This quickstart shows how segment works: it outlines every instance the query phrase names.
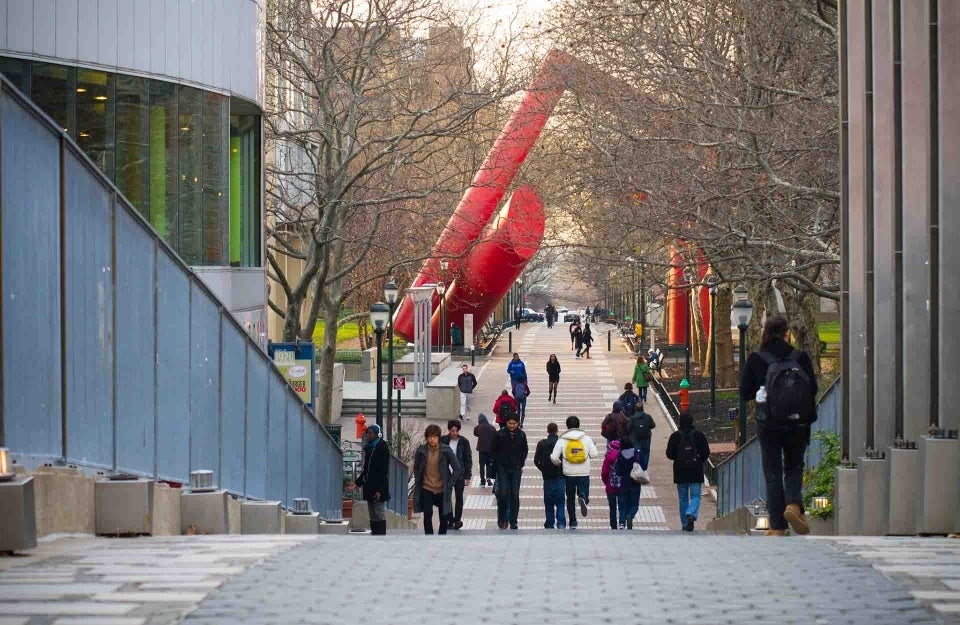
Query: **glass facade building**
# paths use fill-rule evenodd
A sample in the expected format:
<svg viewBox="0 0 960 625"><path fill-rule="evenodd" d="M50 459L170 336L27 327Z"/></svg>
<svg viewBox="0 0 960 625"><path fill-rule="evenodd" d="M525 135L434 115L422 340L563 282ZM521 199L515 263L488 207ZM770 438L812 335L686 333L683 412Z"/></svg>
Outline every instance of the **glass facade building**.
<svg viewBox="0 0 960 625"><path fill-rule="evenodd" d="M261 267L261 116L258 107L246 100L163 80L0 55L0 71L61 126L187 263L196 266Z"/></svg>

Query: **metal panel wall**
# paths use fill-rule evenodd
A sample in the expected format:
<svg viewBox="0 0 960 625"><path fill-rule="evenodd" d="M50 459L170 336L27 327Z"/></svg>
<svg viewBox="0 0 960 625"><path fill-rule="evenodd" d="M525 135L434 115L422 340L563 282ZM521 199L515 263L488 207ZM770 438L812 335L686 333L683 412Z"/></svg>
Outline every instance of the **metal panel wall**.
<svg viewBox="0 0 960 625"><path fill-rule="evenodd" d="M901 3L902 79L902 119L903 239L903 335L904 353L911 355L902 364L904 435L908 440L917 440L926 432L931 420L930 351L931 347L929 302L930 268L930 236L929 229L931 148L930 139L930 104L929 14L927 2L911 1Z"/></svg>
<svg viewBox="0 0 960 625"><path fill-rule="evenodd" d="M57 136L37 122L5 92L0 94L0 193L2 248L2 330L3 418L6 445L20 453L60 456L62 436L60 302L60 224L59 141Z"/></svg>
<svg viewBox="0 0 960 625"><path fill-rule="evenodd" d="M76 59L78 55L78 33L77 29L78 11L78 0L57 0L55 17L56 23L55 31L56 49L55 56L64 59Z"/></svg>
<svg viewBox="0 0 960 625"><path fill-rule="evenodd" d="M64 155L65 265L65 375L66 453L69 460L91 465L114 468L115 462L113 387L114 373L114 272L112 255L113 241L113 196L101 183L84 161L70 150Z"/></svg>
<svg viewBox="0 0 960 625"><path fill-rule="evenodd" d="M286 404L287 432L287 472L286 503L288 507L292 507L293 499L304 496L302 473L302 466L304 450L304 429L298 402L288 393L284 393L284 400Z"/></svg>
<svg viewBox="0 0 960 625"><path fill-rule="evenodd" d="M33 36L33 20L34 6L32 2L28 2L12 0L8 2L6 26L7 30L7 49L22 52L33 52L34 45Z"/></svg>
<svg viewBox="0 0 960 625"><path fill-rule="evenodd" d="M98 58L98 36L93 35L98 32L97 0L79 0L78 4L77 23L78 40L77 60L96 63Z"/></svg>
<svg viewBox="0 0 960 625"><path fill-rule="evenodd" d="M267 475L266 490L272 498L280 500L286 505L288 500L287 495L287 436L286 395L285 391L274 384L270 384L268 379L268 405L269 411L268 424Z"/></svg>
<svg viewBox="0 0 960 625"><path fill-rule="evenodd" d="M118 260L116 270L116 355L117 461L119 469L143 475L155 475L156 421L156 370L154 302L156 292L155 249L149 232L133 217L134 211L130 209L116 212L116 247Z"/></svg>
<svg viewBox="0 0 960 625"><path fill-rule="evenodd" d="M222 375L221 396L222 423L221 428L221 466L222 486L236 492L244 492L245 444L246 412L246 344L245 337L229 320L223 319L221 324L222 350L221 371Z"/></svg>
<svg viewBox="0 0 960 625"><path fill-rule="evenodd" d="M124 57L131 64L130 68L140 72L148 72L150 68L150 44L153 30L150 23L151 4L150 0L133 0L134 20L133 28L135 44L132 48L132 56L129 49L124 48L120 50L125 53Z"/></svg>
<svg viewBox="0 0 960 625"><path fill-rule="evenodd" d="M55 13L56 5L55 0L34 0L33 31L34 29L34 51L39 55L53 56L56 52L56 26Z"/></svg>
<svg viewBox="0 0 960 625"><path fill-rule="evenodd" d="M944 140L939 143L939 230L940 234L939 257L939 301L940 313L939 336L939 412L942 428L960 429L960 416L957 411L960 401L960 386L957 382L954 355L960 352L960 327L955 320L960 307L960 291L957 287L957 278L960 274L960 3L953 0L940 0L939 5L939 131Z"/></svg>
<svg viewBox="0 0 960 625"><path fill-rule="evenodd" d="M245 492L249 496L261 499L266 497L266 484L268 472L268 446L269 442L267 392L268 376L268 366L272 366L256 346L248 342L246 346L246 411Z"/></svg>
<svg viewBox="0 0 960 625"><path fill-rule="evenodd" d="M223 480L223 473L220 468L220 397L221 379L220 368L221 352L220 329L220 312L216 305L198 285L192 283L190 293L190 430L190 470L206 469L214 470L219 480Z"/></svg>
<svg viewBox="0 0 960 625"><path fill-rule="evenodd" d="M318 507L324 502L319 487L319 477L318 454L321 442L319 425L300 403L297 398L292 399L303 423L303 430L304 450L302 462L302 490L305 496L318 503Z"/></svg>
<svg viewBox="0 0 960 625"><path fill-rule="evenodd" d="M157 268L156 314L157 324L157 434L158 474L161 478L187 482L191 468L191 403L190 399L191 359L190 314L183 311L190 311L190 282L188 276L164 248L156 248ZM215 465L207 467L213 469Z"/></svg>
<svg viewBox="0 0 960 625"><path fill-rule="evenodd" d="M126 2L129 0L97 0L98 32L98 42L97 62L106 66L118 66L118 1Z"/></svg>

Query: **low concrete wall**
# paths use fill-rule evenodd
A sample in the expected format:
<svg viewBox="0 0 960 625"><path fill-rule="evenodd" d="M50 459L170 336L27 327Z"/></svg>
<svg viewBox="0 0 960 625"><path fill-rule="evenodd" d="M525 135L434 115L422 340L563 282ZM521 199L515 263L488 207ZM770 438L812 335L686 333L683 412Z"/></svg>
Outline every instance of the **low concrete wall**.
<svg viewBox="0 0 960 625"><path fill-rule="evenodd" d="M733 512L710 522L706 530L718 533L725 533L743 534L752 532L756 525L756 517L749 508L741 507ZM833 517L825 520L808 515L807 517L811 535L827 536L836 535L835 522Z"/></svg>
<svg viewBox="0 0 960 625"><path fill-rule="evenodd" d="M40 467L33 474L35 487L38 537L56 533L81 533L94 534L96 527L95 492L95 481L93 477L85 476L79 468L56 467Z"/></svg>
<svg viewBox="0 0 960 625"><path fill-rule="evenodd" d="M404 375L410 377L414 376L414 356L411 352L395 362L393 367L394 375ZM431 375L435 376L450 366L453 361L449 353L435 353L431 355ZM469 358L463 361L469 363ZM412 381L408 380L408 385Z"/></svg>
<svg viewBox="0 0 960 625"><path fill-rule="evenodd" d="M359 376L359 381L370 382L374 382L376 378L376 371L377 361L375 348L370 348L362 351Z"/></svg>
<svg viewBox="0 0 960 625"><path fill-rule="evenodd" d="M367 506L365 502L361 501L355 503L351 520L350 521L350 530L369 530L370 526L369 515ZM401 516L388 509L386 512L387 529L416 529L417 525L414 521L408 520L405 516Z"/></svg>
<svg viewBox="0 0 960 625"><path fill-rule="evenodd" d="M171 536L180 534L181 521L180 500L181 489L171 487L164 483L158 483L154 485L153 496L153 536Z"/></svg>

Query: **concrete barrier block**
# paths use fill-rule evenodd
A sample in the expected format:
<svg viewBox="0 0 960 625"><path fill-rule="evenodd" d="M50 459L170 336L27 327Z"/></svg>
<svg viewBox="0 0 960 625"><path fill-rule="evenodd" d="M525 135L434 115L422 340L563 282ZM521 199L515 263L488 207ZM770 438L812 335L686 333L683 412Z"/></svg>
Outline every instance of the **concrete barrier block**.
<svg viewBox="0 0 960 625"><path fill-rule="evenodd" d="M23 551L37 548L37 522L34 478L19 476L8 482L0 482L0 541L0 552L9 551Z"/></svg>
<svg viewBox="0 0 960 625"><path fill-rule="evenodd" d="M919 449L909 449L889 448L889 478L888 521L887 533L893 535L915 535L917 530L917 507L915 499L922 486L920 463L921 457Z"/></svg>
<svg viewBox="0 0 960 625"><path fill-rule="evenodd" d="M236 507L237 527L237 532L231 532L231 524L228 509L228 502L234 502L224 490L203 493L183 492L180 497L181 519L181 534L216 534L239 533L239 503Z"/></svg>
<svg viewBox="0 0 960 625"><path fill-rule="evenodd" d="M303 514L297 514L287 513L285 517L285 533L290 534L319 534L319 513Z"/></svg>
<svg viewBox="0 0 960 625"><path fill-rule="evenodd" d="M236 498L232 496L228 496L227 501L228 525L228 533L233 534L241 534L242 530L242 517L241 502Z"/></svg>
<svg viewBox="0 0 960 625"><path fill-rule="evenodd" d="M427 386L426 391L426 419L433 422L445 422L458 416L460 407L459 402L459 393L456 387L431 386Z"/></svg>
<svg viewBox="0 0 960 625"><path fill-rule="evenodd" d="M859 535L859 505L857 468L837 467L835 477L834 505L837 535Z"/></svg>
<svg viewBox="0 0 960 625"><path fill-rule="evenodd" d="M878 536L887 534L889 507L888 503L889 493L888 462L884 459L864 458L858 459L857 484L858 502L858 517L859 533L863 535Z"/></svg>
<svg viewBox="0 0 960 625"><path fill-rule="evenodd" d="M172 487L163 483L156 483L153 492L153 519L152 536L168 536L179 535L181 531L181 518L180 501L181 489Z"/></svg>
<svg viewBox="0 0 960 625"><path fill-rule="evenodd" d="M36 503L37 531L39 538L54 533L81 533L94 534L96 529L95 479L85 475L77 468L61 467L42 467L33 472Z"/></svg>
<svg viewBox="0 0 960 625"><path fill-rule="evenodd" d="M105 479L95 481L95 498L96 534L111 536L152 534L153 526L153 496L155 483L151 480L144 478L113 481Z"/></svg>
<svg viewBox="0 0 960 625"><path fill-rule="evenodd" d="M318 534L337 535L345 535L349 533L350 529L350 525L349 521L335 522L329 522L321 521L318 526Z"/></svg>
<svg viewBox="0 0 960 625"><path fill-rule="evenodd" d="M919 443L922 483L917 501L917 534L947 534L958 530L954 523L960 499L960 494L955 479L948 479L947 476L955 476L960 462L960 440L922 437Z"/></svg>
<svg viewBox="0 0 960 625"><path fill-rule="evenodd" d="M283 513L280 501L245 501L240 504L241 514L241 534L281 534L283 530Z"/></svg>

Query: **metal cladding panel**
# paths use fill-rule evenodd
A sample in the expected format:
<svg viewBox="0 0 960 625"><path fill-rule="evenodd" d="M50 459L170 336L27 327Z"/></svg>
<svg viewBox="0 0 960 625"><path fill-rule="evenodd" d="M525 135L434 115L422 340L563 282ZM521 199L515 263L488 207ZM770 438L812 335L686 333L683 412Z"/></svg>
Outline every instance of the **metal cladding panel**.
<svg viewBox="0 0 960 625"><path fill-rule="evenodd" d="M156 357L154 349L155 330L154 315L155 287L155 244L147 229L132 216L131 211L118 204L116 215L116 246L117 252L116 285L116 352L117 462L119 469L146 475L153 475L155 468L156 395L155 390Z"/></svg>
<svg viewBox="0 0 960 625"><path fill-rule="evenodd" d="M960 308L960 292L957 288L957 277L960 273L960 144L958 140L960 136L960 4L954 0L940 0L938 13L939 27L939 132L946 140L940 142L939 181L939 308L939 412L942 427L950 429L960 428L960 415L956 414L960 402L960 385L956 381L953 357L960 349L960 328L956 322L956 316Z"/></svg>
<svg viewBox="0 0 960 625"><path fill-rule="evenodd" d="M931 252L929 227L931 155L930 130L930 97L929 16L926 2L902 2L901 8L902 68L902 111L903 247L903 343L905 352L912 355L902 363L904 434L907 439L916 441L925 433L930 423L931 412L930 397L931 392L930 377L931 322L929 309L930 259Z"/></svg>
<svg viewBox="0 0 960 625"><path fill-rule="evenodd" d="M246 406L246 347L245 336L227 318L222 323L222 361L221 366L222 378L221 393L222 419L221 434L222 438L221 461L222 486L234 492L244 493ZM224 310L223 315L230 314Z"/></svg>
<svg viewBox="0 0 960 625"><path fill-rule="evenodd" d="M191 284L190 289L190 451L190 470L208 469L216 471L216 480L224 479L220 468L220 408L219 395L221 383L220 372L220 312L217 304L198 284Z"/></svg>
<svg viewBox="0 0 960 625"><path fill-rule="evenodd" d="M267 376L271 378L268 391L267 470L266 490L270 499L283 501L286 505L288 501L287 490L287 428L286 405L286 391L279 382L287 383L279 379L269 370Z"/></svg>
<svg viewBox="0 0 960 625"><path fill-rule="evenodd" d="M190 35L189 39L184 39L181 43L181 56L190 56L191 71L183 77L198 82L203 82L203 41L205 37L203 18L203 5L208 3L198 3L191 0L180 0L180 11L181 21L186 13L191 24Z"/></svg>
<svg viewBox="0 0 960 625"><path fill-rule="evenodd" d="M97 0L79 0L76 26L78 33L78 60L92 62L97 62L99 48L98 44L99 30L98 4Z"/></svg>
<svg viewBox="0 0 960 625"><path fill-rule="evenodd" d="M150 26L148 39L144 41L142 45L149 46L149 72L156 74L164 74L166 69L166 56L168 52L165 44L166 30L164 24L168 17L164 1L152 0L149 4L149 15L147 19ZM177 50L173 50L169 52L177 55ZM138 14L137 18L141 19Z"/></svg>
<svg viewBox="0 0 960 625"><path fill-rule="evenodd" d="M896 385L900 383L897 367L897 348L899 336L896 320L897 296L895 274L896 270L895 255L898 242L894 239L897 229L895 205L896 201L896 159L894 71L893 0L873 0L873 87L874 97L873 152L874 166L873 191L874 218L873 239L874 286L873 299L874 342L872 349L874 364L873 398L875 447L880 450L892 445L895 437L896 401Z"/></svg>
<svg viewBox="0 0 960 625"><path fill-rule="evenodd" d="M150 20L151 11L150 6L150 0L132 0L134 15L133 31L135 44L132 57L125 57L135 70L147 73L150 69L150 55L152 43L153 31Z"/></svg>
<svg viewBox="0 0 960 625"><path fill-rule="evenodd" d="M171 76L181 77L186 75L181 73L183 65L183 59L189 56L182 53L180 43L184 33L189 34L189 21L185 25L180 18L177 0L166 0L166 10L164 40L164 45L167 52L165 60L166 73ZM162 4L165 0L153 0Z"/></svg>
<svg viewBox="0 0 960 625"><path fill-rule="evenodd" d="M55 56L61 59L76 59L78 55L78 0L57 0L55 17L56 25L55 31L56 45L56 52Z"/></svg>
<svg viewBox="0 0 960 625"><path fill-rule="evenodd" d="M293 506L293 499L305 496L302 486L302 468L304 448L303 437L304 430L300 402L290 393L284 393L284 400L286 408L287 428L287 485L286 492L288 508Z"/></svg>
<svg viewBox="0 0 960 625"><path fill-rule="evenodd" d="M93 466L114 467L114 412L113 401L114 367L114 279L112 261L112 237L113 197L88 167L68 149L64 155L65 253L65 295L66 455L69 460Z"/></svg>
<svg viewBox="0 0 960 625"><path fill-rule="evenodd" d="M268 455L268 446L269 442L267 392L268 377L267 360L255 345L247 341L246 349L247 355L246 390L246 452L245 456L246 496L262 499L277 499L279 495L275 493L267 493Z"/></svg>
<svg viewBox="0 0 960 625"><path fill-rule="evenodd" d="M849 119L849 245L847 261L849 269L849 367L845 372L849 387L849 440L851 457L861 457L866 447L867 374L866 359L866 317L868 309L866 298L867 247L866 242L866 212L868 208L868 186L866 161L868 134L873 129L867 128L866 75L869 52L866 48L865 13L865 0L851 0L847 3L848 17L848 97Z"/></svg>
<svg viewBox="0 0 960 625"><path fill-rule="evenodd" d="M33 53L34 48L33 35L33 21L34 3L21 0L8 0L7 7L7 50L28 53Z"/></svg>
<svg viewBox="0 0 960 625"><path fill-rule="evenodd" d="M318 486L317 503L315 509L321 512L324 518L338 518L342 513L343 481L343 467L342 452L323 426L318 426L318 446L316 450L316 456L318 464ZM402 514L406 515L406 478L402 480L403 487L398 490L391 486L391 496L402 500Z"/></svg>
<svg viewBox="0 0 960 625"><path fill-rule="evenodd" d="M130 0L99 0L98 1L98 62L103 65L110 66L118 66L118 1L126 3Z"/></svg>
<svg viewBox="0 0 960 625"><path fill-rule="evenodd" d="M59 331L61 312L60 293L59 138L34 120L22 106L0 90L0 184L2 277L3 415L6 445L19 453L61 456L61 339Z"/></svg>
<svg viewBox="0 0 960 625"><path fill-rule="evenodd" d="M136 35L136 3L132 0L123 0L118 4L117 19L117 53L119 59L126 59L128 63L135 67L136 49L139 45Z"/></svg>
<svg viewBox="0 0 960 625"><path fill-rule="evenodd" d="M191 468L191 413L190 390L191 381L190 286L189 277L165 249L159 248L157 252L157 321L157 446L158 474L161 478L184 482L188 482ZM206 468L216 469L216 463Z"/></svg>
<svg viewBox="0 0 960 625"><path fill-rule="evenodd" d="M298 399L294 398L299 413L303 422L303 441L304 445L302 467L302 491L312 500L319 502L323 500L319 486L318 457L320 453L321 436L320 427Z"/></svg>
<svg viewBox="0 0 960 625"><path fill-rule="evenodd" d="M57 30L55 21L56 11L56 0L33 0L34 10L32 27L34 32L34 54L46 56L52 56L56 55L57 46L55 38Z"/></svg>
<svg viewBox="0 0 960 625"><path fill-rule="evenodd" d="M7 31L8 17L7 13L9 0L0 0L0 48L7 48Z"/></svg>

